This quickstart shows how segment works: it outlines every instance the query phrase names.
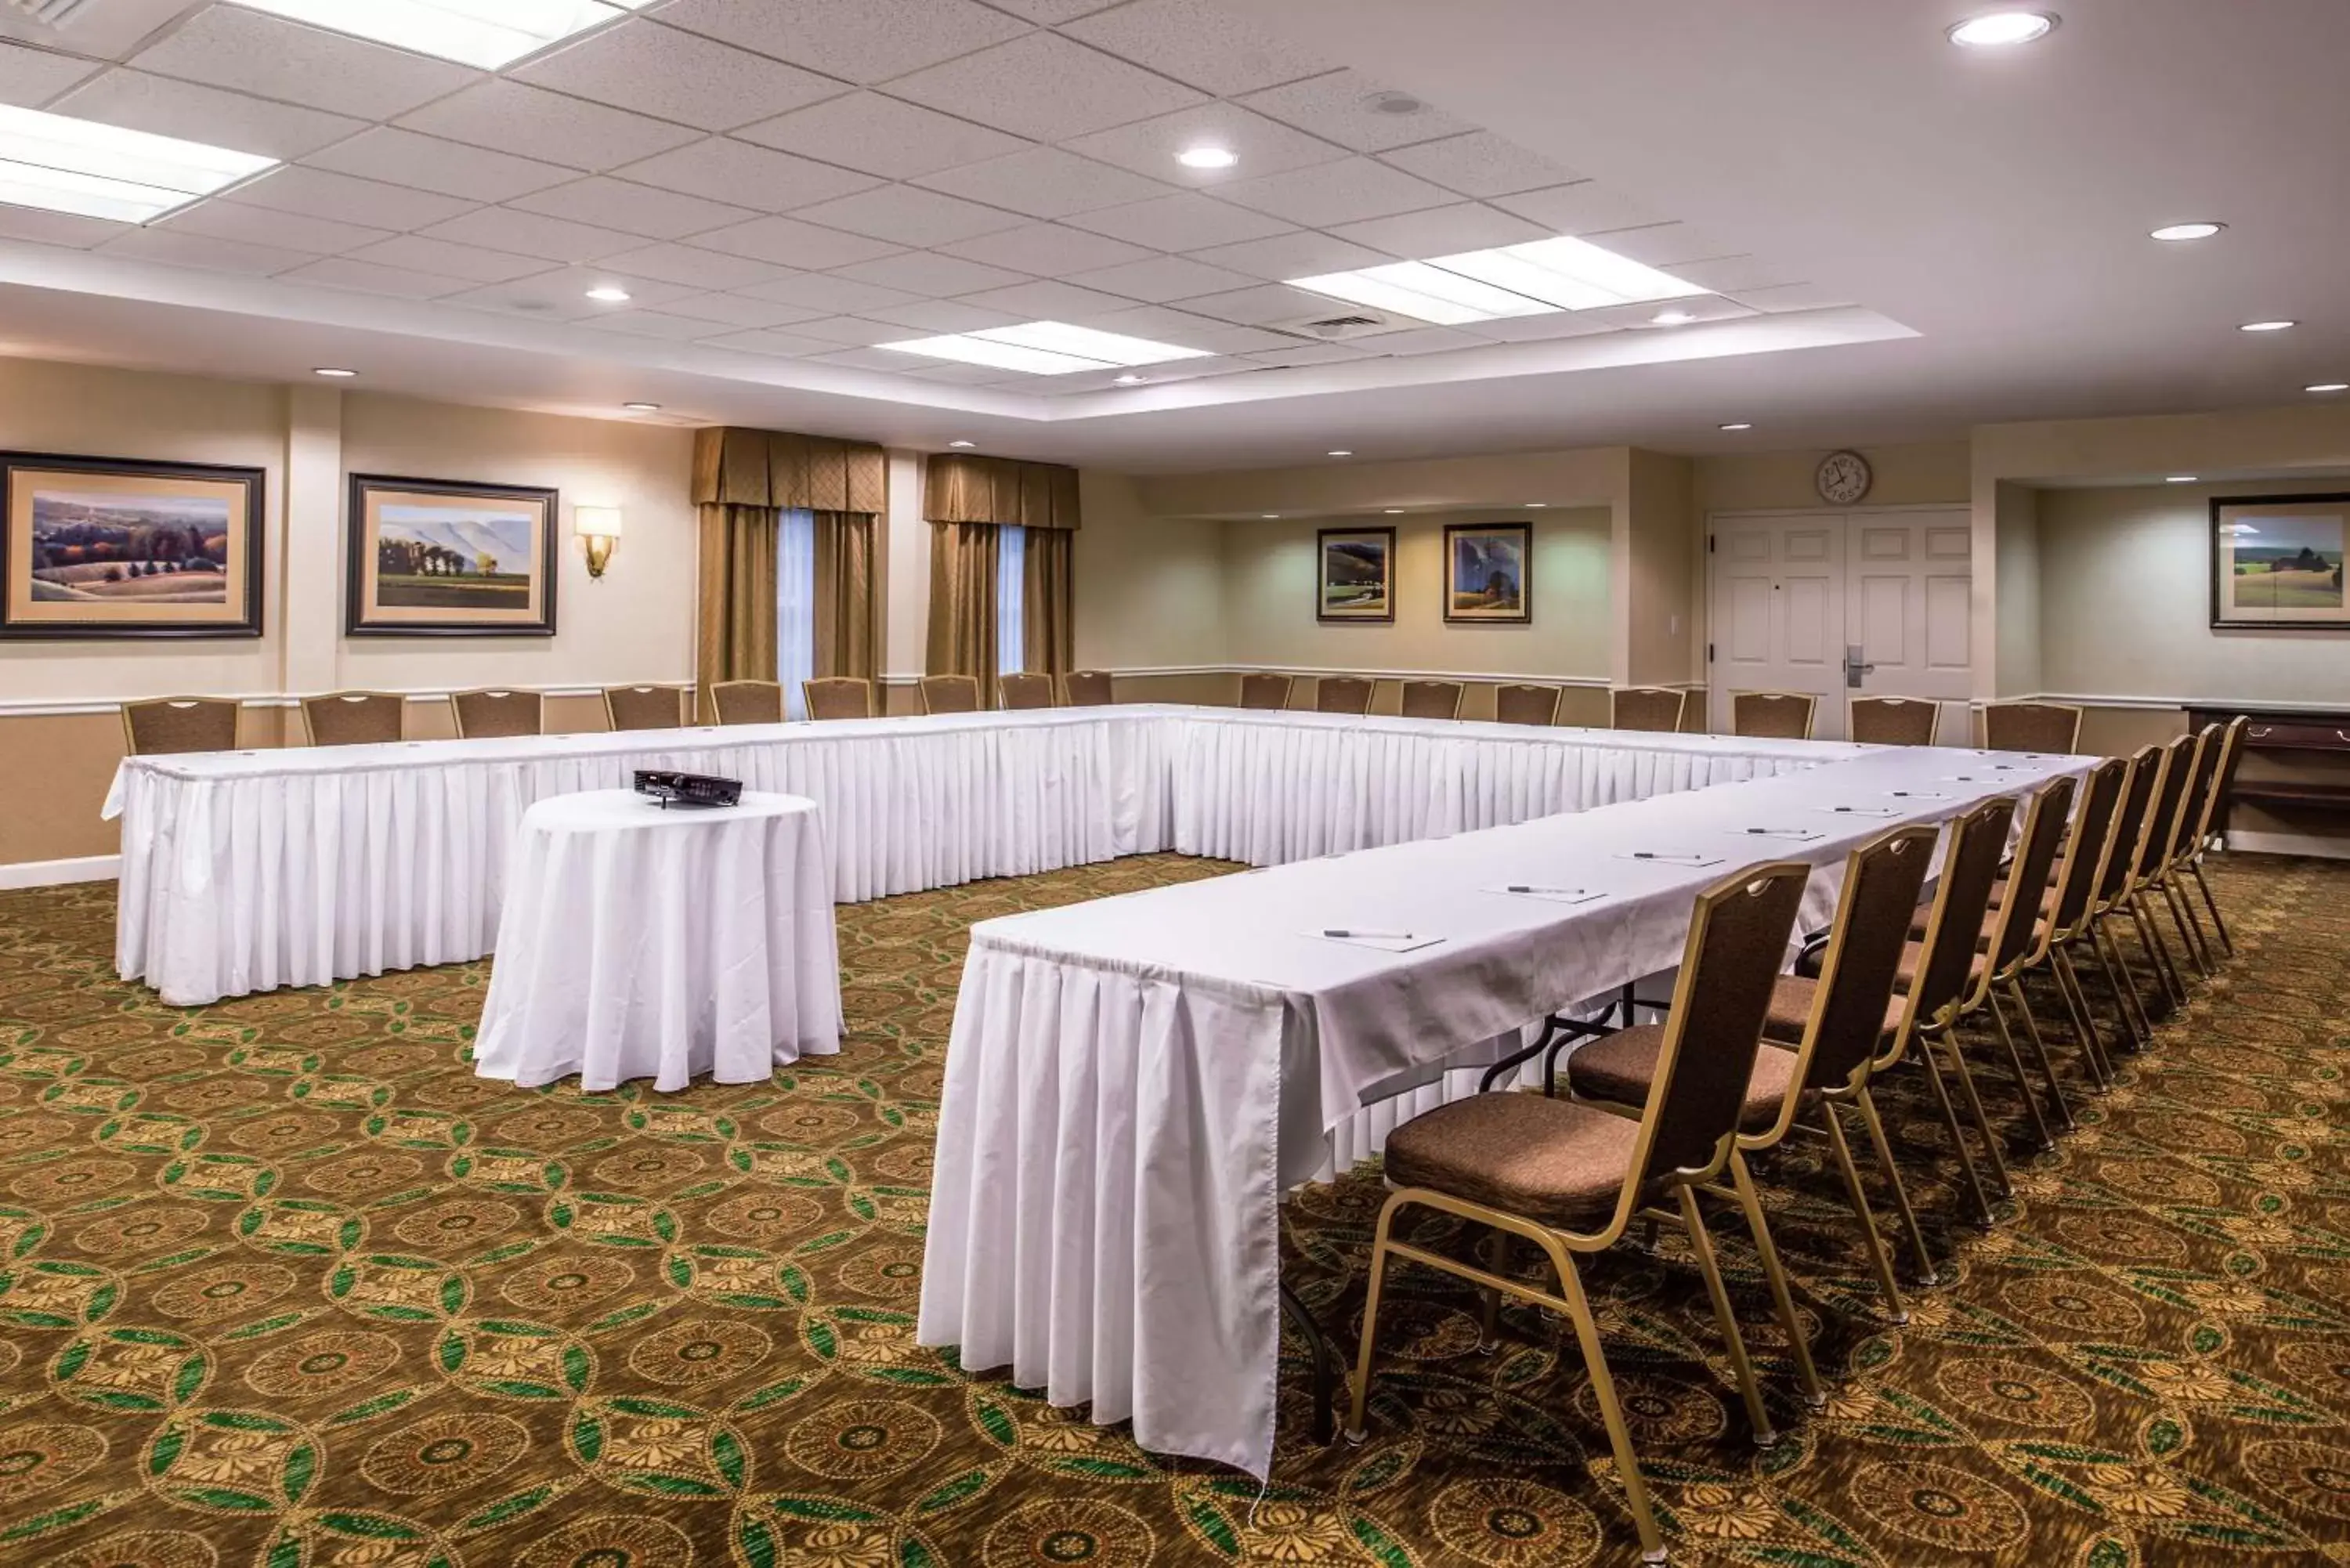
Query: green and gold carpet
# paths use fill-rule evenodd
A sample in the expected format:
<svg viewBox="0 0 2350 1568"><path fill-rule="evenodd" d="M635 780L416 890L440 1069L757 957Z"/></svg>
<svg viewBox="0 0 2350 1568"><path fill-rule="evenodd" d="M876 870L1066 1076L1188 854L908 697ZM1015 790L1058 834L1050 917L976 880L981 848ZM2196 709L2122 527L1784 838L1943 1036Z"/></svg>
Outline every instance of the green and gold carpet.
<svg viewBox="0 0 2350 1568"><path fill-rule="evenodd" d="M1285 1345L1280 1449L1270 1490L1215 1468L1170 1460L914 1345L913 1314L943 1053L967 925L982 918L1222 871L1206 863L1151 858L843 909L847 1049L761 1085L625 1093L523 1092L472 1076L466 1055L487 967L454 967L177 1012L111 979L111 885L0 895L0 1563L256 1568L651 1568L1374 1563L1540 1568L1628 1560L1631 1537L1580 1361L1538 1314L1513 1311L1499 1354L1479 1355L1472 1298L1419 1270L1396 1276L1366 1446L1311 1444L1301 1345ZM1948 1227L1955 1192L1931 1177L1940 1136L1921 1101L1888 1096L1953 1284L1916 1296L1906 1329L1882 1324L1835 1191L1807 1152L1784 1151L1765 1178L1777 1230L1841 1387L1825 1417L1802 1417L1750 1257L1723 1237L1787 1437L1767 1454L1747 1443L1698 1282L1673 1251L1607 1260L1591 1272L1645 1464L1681 1562L1811 1568L1938 1563L2099 1568L2350 1563L2350 867L2269 859L2223 868L2240 953L2054 1154L2018 1163L2017 1219L1988 1237ZM1378 1186L1364 1173L1288 1205L1289 1278L1351 1350ZM1995 1114L2014 1109L2009 1085L1986 1075Z"/></svg>

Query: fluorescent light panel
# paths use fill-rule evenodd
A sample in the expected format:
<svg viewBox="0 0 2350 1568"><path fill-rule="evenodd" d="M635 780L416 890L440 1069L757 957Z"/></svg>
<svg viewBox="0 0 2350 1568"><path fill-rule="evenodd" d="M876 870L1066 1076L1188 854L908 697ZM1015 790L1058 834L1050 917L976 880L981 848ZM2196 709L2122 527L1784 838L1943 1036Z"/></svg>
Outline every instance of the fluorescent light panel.
<svg viewBox="0 0 2350 1568"><path fill-rule="evenodd" d="M1161 363L1179 359L1210 357L1210 352L1051 321L1039 322L879 345L890 350L1043 375L1055 375Z"/></svg>
<svg viewBox="0 0 2350 1568"><path fill-rule="evenodd" d="M1458 325L1487 319L1689 297L1714 292L1582 240L1562 236L1522 244L1289 280L1290 286L1442 325Z"/></svg>
<svg viewBox="0 0 2350 1568"><path fill-rule="evenodd" d="M328 29L494 71L577 34L608 24L649 4L650 0L230 0L234 4Z"/></svg>
<svg viewBox="0 0 2350 1568"><path fill-rule="evenodd" d="M0 105L0 202L132 223L147 221L273 166L275 159L36 110Z"/></svg>

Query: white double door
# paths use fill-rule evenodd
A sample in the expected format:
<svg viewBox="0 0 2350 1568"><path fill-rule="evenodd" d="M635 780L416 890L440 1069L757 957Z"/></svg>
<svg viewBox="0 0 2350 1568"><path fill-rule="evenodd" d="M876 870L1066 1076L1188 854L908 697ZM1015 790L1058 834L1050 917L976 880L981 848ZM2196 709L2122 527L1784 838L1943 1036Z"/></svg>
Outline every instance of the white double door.
<svg viewBox="0 0 2350 1568"><path fill-rule="evenodd" d="M1948 744L1970 743L1971 521L1966 510L1906 510L1717 515L1710 521L1710 728L1729 732L1732 692L1766 690L1812 693L1820 699L1814 734L1824 739L1846 737L1848 699L1867 694L1927 699L1944 704L1938 739Z"/></svg>

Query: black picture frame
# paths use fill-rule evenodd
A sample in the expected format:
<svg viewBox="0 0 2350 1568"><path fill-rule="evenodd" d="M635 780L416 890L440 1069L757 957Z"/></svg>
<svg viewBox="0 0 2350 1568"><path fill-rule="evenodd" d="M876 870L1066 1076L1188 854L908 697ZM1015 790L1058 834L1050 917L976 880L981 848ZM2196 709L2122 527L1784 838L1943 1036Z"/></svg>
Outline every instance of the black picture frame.
<svg viewBox="0 0 2350 1568"><path fill-rule="evenodd" d="M0 451L0 639L64 641L258 639L263 630L266 545L266 472L259 467ZM222 540L223 614L209 618L200 613L78 621L33 597L36 573L56 568L33 564L38 543L29 487L43 474L78 475L98 479L224 487L228 528ZM122 556L120 565L167 566L164 576L178 576L178 563ZM210 546L192 533L200 564ZM118 557L87 564L114 566Z"/></svg>
<svg viewBox="0 0 2350 1568"><path fill-rule="evenodd" d="M346 636L352 638L538 638L556 635L560 556L560 493L555 488L355 473L348 476L345 523ZM525 553L533 564L535 582L525 588L523 613L491 617L477 613L481 605L452 604L446 607L388 606L380 599L380 502L393 496L503 503L535 509L536 546ZM505 589L457 585L451 593L476 597Z"/></svg>
<svg viewBox="0 0 2350 1568"><path fill-rule="evenodd" d="M1394 576L1396 529L1388 526L1352 528L1337 527L1317 529L1315 588L1316 621L1322 624L1392 624L1395 618L1395 590ZM1378 588L1373 598L1378 607L1366 610L1343 604L1333 606L1331 565L1333 548L1351 554L1376 548Z"/></svg>
<svg viewBox="0 0 2350 1568"><path fill-rule="evenodd" d="M2209 504L2210 626L2212 629L2335 633L2350 631L2350 594L2345 594L2343 578L2350 532L2350 492L2315 493L2212 496ZM2337 521L2332 535L2331 604L2299 607L2268 616L2251 616L2230 612L2232 595L2228 590L2244 573L2241 564L2234 561L2230 543L2238 522L2230 514L2248 507L2343 507L2345 515ZM2314 554L2311 544L2303 542L2303 554Z"/></svg>
<svg viewBox="0 0 2350 1568"><path fill-rule="evenodd" d="M1534 566L1534 529L1531 522L1502 522L1498 523L1449 524L1444 528L1441 581L1443 620L1448 625L1520 626L1532 624L1532 581ZM1515 597L1513 602L1482 612L1464 607L1457 574L1461 564L1456 541L1462 535L1512 537L1515 551Z"/></svg>

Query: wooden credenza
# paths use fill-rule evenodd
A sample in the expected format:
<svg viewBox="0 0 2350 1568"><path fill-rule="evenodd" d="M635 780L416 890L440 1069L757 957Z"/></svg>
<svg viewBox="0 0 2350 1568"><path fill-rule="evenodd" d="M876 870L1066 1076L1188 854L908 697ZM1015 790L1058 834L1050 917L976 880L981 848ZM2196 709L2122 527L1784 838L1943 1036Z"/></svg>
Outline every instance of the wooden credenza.
<svg viewBox="0 0 2350 1568"><path fill-rule="evenodd" d="M2296 818L2317 813L2350 816L2350 711L2266 711L2258 709L2196 707L2188 710L2190 725L2226 724L2241 715L2248 720L2242 757L2216 823L2224 832L2230 814L2240 806Z"/></svg>

